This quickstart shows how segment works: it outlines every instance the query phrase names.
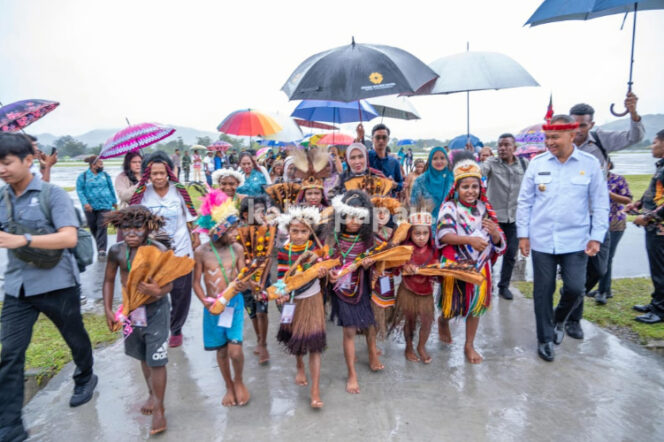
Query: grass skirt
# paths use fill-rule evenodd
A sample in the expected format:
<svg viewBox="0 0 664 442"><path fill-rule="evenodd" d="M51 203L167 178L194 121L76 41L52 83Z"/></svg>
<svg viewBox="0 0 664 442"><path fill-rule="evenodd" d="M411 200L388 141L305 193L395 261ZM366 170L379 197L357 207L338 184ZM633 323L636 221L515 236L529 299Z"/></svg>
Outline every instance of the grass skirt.
<svg viewBox="0 0 664 442"><path fill-rule="evenodd" d="M416 294L407 288L403 282L399 286L397 294L396 313L394 316L393 327L399 325L402 321L407 320L415 322L419 319L422 321L433 321L435 312L433 295L420 295Z"/></svg>
<svg viewBox="0 0 664 442"><path fill-rule="evenodd" d="M308 353L313 353L322 352L326 347L325 317L325 313L322 294L319 291L316 295L301 299L295 299L295 309L292 324L281 324L277 336L277 340L285 346L287 351L293 355L305 355Z"/></svg>
<svg viewBox="0 0 664 442"><path fill-rule="evenodd" d="M374 302L372 302L372 308L376 324L377 339L381 341L385 339L387 335L387 329L388 325L392 323L394 316L396 310L394 304L393 306L383 307L378 305Z"/></svg>
<svg viewBox="0 0 664 442"><path fill-rule="evenodd" d="M376 324L372 307L372 302L370 298L370 292L367 291L362 294L358 304L350 304L343 301L335 294L332 298L332 305L333 309L332 316L337 318L337 325L344 327L354 327L360 330L364 330Z"/></svg>

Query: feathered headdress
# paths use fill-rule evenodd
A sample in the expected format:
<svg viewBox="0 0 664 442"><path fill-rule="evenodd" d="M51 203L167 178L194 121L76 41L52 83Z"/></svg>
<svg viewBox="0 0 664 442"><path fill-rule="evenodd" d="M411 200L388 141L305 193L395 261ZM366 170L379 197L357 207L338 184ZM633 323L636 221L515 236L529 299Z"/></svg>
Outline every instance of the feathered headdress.
<svg viewBox="0 0 664 442"><path fill-rule="evenodd" d="M316 188L323 189L323 180L329 176L331 172L331 168L329 158L329 154L325 151L317 148L313 148L308 150L295 150L290 154L293 159L293 163L296 169L295 176L302 180L302 191L312 188Z"/></svg>
<svg viewBox="0 0 664 442"><path fill-rule="evenodd" d="M337 195L332 201L332 205L336 213L340 215L344 215L356 218L369 219L369 209L364 207L359 207L351 206L346 203L353 199L357 195L353 195L348 198L347 202L343 202L344 195Z"/></svg>
<svg viewBox="0 0 664 442"><path fill-rule="evenodd" d="M201 198L200 216L196 222L199 231L207 234L211 237L212 241L216 241L224 235L228 230L239 222L238 211L232 199L219 189L213 189L208 194Z"/></svg>
<svg viewBox="0 0 664 442"><path fill-rule="evenodd" d="M281 215L277 219L277 221L281 230L287 230L291 222L295 220L303 223L310 227L313 232L321 222L321 215L319 210L316 207L290 206L287 212Z"/></svg>
<svg viewBox="0 0 664 442"><path fill-rule="evenodd" d="M245 180L244 175L238 171L228 168L222 168L213 172L211 178L213 184L220 184L221 178L228 176L232 177L238 181L238 187L242 186Z"/></svg>

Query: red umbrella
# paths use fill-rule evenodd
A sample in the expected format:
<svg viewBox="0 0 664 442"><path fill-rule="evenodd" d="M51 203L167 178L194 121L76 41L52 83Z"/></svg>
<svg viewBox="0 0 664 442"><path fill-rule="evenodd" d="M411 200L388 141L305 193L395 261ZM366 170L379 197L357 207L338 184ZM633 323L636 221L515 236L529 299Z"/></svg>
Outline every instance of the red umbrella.
<svg viewBox="0 0 664 442"><path fill-rule="evenodd" d="M7 105L0 108L0 132L17 132L38 120L59 106L59 102L37 99L31 99L15 102Z"/></svg>
<svg viewBox="0 0 664 442"><path fill-rule="evenodd" d="M338 133L332 133L326 135L318 140L316 144L321 145L341 145L348 146L354 142L354 137L346 134Z"/></svg>
<svg viewBox="0 0 664 442"><path fill-rule="evenodd" d="M233 145L223 140L219 140L206 147L210 151L217 151L226 152Z"/></svg>
<svg viewBox="0 0 664 442"><path fill-rule="evenodd" d="M115 157L123 155L129 152L136 151L143 148L158 142L174 133L176 129L153 123L140 123L142 124L132 125L118 132L112 137L108 139L102 148L99 157L102 159Z"/></svg>

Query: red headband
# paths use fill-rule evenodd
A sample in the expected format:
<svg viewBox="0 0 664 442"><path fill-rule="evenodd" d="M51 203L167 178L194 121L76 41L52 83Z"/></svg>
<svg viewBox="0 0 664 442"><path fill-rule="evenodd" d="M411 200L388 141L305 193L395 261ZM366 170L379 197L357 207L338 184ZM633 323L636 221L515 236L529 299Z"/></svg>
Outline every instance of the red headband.
<svg viewBox="0 0 664 442"><path fill-rule="evenodd" d="M541 128L545 131L565 131L574 130L578 128L579 127L579 123L577 122L573 122L575 123L552 124L543 124Z"/></svg>

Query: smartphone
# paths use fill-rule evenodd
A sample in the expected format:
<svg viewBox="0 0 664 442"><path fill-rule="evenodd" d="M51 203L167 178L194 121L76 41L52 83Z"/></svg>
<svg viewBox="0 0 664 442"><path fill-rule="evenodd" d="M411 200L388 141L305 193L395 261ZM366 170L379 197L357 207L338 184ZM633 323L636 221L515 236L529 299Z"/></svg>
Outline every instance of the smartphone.
<svg viewBox="0 0 664 442"><path fill-rule="evenodd" d="M53 154L57 153L57 148L55 147L53 147L51 153L51 155L55 155Z"/></svg>

